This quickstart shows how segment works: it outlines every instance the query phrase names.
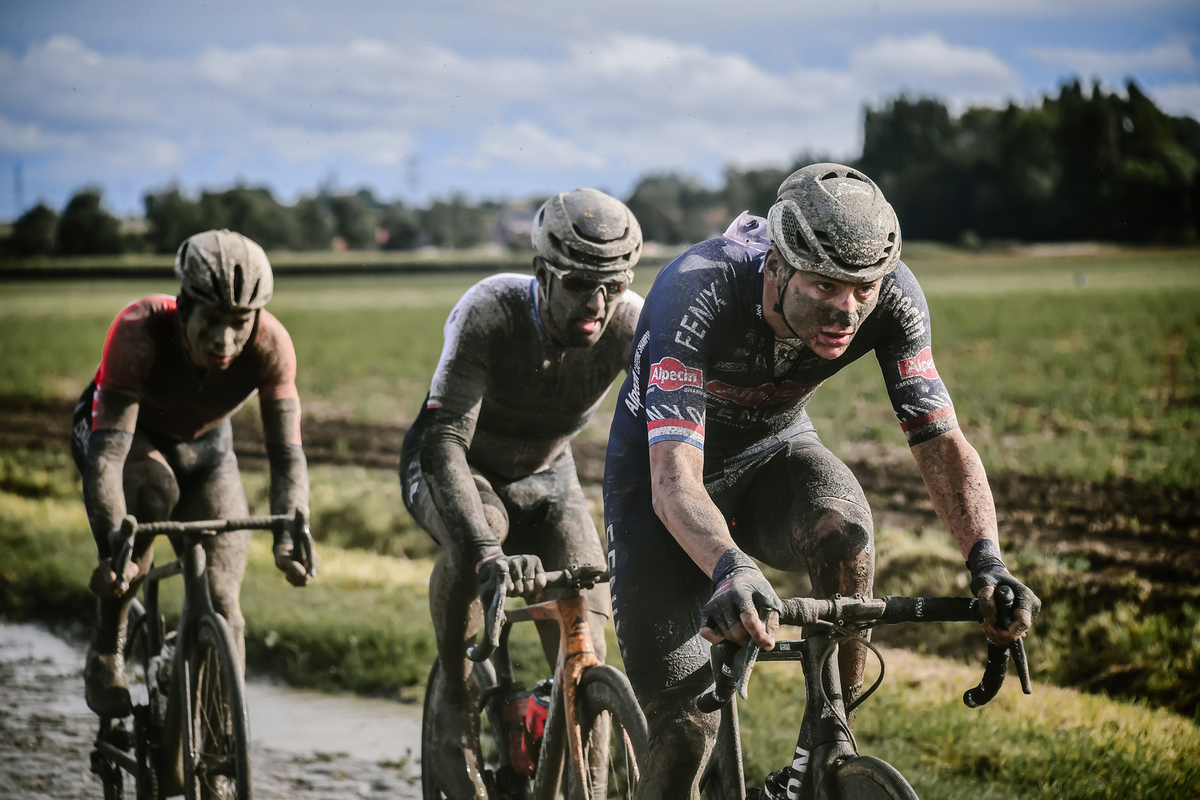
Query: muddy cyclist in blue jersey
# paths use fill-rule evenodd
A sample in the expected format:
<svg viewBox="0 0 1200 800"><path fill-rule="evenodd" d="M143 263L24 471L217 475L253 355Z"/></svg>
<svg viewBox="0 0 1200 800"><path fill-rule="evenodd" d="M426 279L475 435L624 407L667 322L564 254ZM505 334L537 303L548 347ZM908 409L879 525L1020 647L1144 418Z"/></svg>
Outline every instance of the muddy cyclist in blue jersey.
<svg viewBox="0 0 1200 800"><path fill-rule="evenodd" d="M660 271L642 312L610 437L604 491L614 614L624 664L650 725L650 751L638 790L638 798L697 798L701 767L713 743L718 717L698 711L695 700L712 683L707 644L727 639L773 648L780 602L752 556L782 570L807 572L817 596L871 594L875 562L872 517L865 495L848 468L823 446L804 409L822 382L871 351L879 363L892 404L940 517L959 546L986 614L985 633L999 644L1024 636L1041 606L1037 596L1009 573L1000 557L994 505L982 463L959 429L949 395L933 362L926 300L912 272L900 260L901 238L897 218L875 183L858 171L831 163L799 169L783 182L767 220L743 213L721 237L697 244ZM847 703L860 693L865 651L861 646L844 646L839 663ZM1015 590L1015 622L997 630L993 591L1001 583Z"/></svg>

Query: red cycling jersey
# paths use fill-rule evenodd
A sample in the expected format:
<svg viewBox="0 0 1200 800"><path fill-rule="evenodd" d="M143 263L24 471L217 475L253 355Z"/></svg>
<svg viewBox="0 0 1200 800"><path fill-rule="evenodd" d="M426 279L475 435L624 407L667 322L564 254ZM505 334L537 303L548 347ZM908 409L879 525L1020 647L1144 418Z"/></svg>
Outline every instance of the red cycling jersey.
<svg viewBox="0 0 1200 800"><path fill-rule="evenodd" d="M115 319L109 329L95 380L97 390L133 395L139 403L138 424L156 433L190 441L210 430L237 410L256 390L264 400L299 396L295 385L296 359L291 338L280 322L265 309L260 311L253 332L244 349L225 370L202 370L196 367L185 351L175 298L167 295L153 295L131 303ZM98 408L93 400L93 421Z"/></svg>

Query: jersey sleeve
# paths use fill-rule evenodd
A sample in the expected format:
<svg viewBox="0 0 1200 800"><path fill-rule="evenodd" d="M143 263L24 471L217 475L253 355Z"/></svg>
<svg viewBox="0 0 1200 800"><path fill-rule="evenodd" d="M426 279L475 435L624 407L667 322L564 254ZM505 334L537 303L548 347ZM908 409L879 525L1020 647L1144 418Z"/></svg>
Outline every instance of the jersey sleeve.
<svg viewBox="0 0 1200 800"><path fill-rule="evenodd" d="M476 284L455 306L445 323L443 349L433 376L426 408L446 410L474 420L478 417L487 383L490 343L504 340L500 329L505 312L485 288Z"/></svg>
<svg viewBox="0 0 1200 800"><path fill-rule="evenodd" d="M877 348L876 353L896 416L910 446L927 441L958 426L953 404L946 388L939 375L933 360L928 306L922 290L909 269L903 263L881 287L880 307L883 312L890 315L891 335L887 337L887 343Z"/></svg>
<svg viewBox="0 0 1200 800"><path fill-rule="evenodd" d="M634 364L636 369L645 369L645 411L649 446L666 441L680 441L704 450L706 402L706 372L722 326L723 310L729 308L733 287L728 272L699 255L689 253L666 269L656 282L649 303L650 321L642 340L634 344ZM638 351L645 349L646 355L641 358ZM641 384L643 376L635 376Z"/></svg>
<svg viewBox="0 0 1200 800"><path fill-rule="evenodd" d="M119 392L139 398L150 373L157 350L152 327L156 300L169 300L173 303L173 298L148 297L130 304L117 315L107 333L95 380L98 391Z"/></svg>
<svg viewBox="0 0 1200 800"><path fill-rule="evenodd" d="M294 345L287 331L279 321L265 309L260 312L256 342L260 357L260 369L257 388L261 399L281 399L289 397L299 397L296 385L297 363Z"/></svg>

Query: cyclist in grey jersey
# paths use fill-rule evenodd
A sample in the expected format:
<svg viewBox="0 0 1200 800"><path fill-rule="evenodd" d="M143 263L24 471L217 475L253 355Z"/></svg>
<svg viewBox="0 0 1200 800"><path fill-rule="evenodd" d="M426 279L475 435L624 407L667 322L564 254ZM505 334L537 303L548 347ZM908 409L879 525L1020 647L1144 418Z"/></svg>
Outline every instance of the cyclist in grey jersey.
<svg viewBox="0 0 1200 800"><path fill-rule="evenodd" d="M451 800L487 796L478 769L478 712L464 650L480 626L480 591L511 585L524 592L540 590L545 582L543 569L559 569L577 563L603 564L605 555L576 473L570 442L593 414L613 382L624 368L643 299L627 288L641 250L641 228L623 203L594 190L582 189L551 197L534 218L535 277L503 273L483 280L466 293L446 320L444 346L424 407L406 437L401 458L402 499L416 521L443 546L430 580L430 604L445 681L433 727L437 757L426 766ZM602 659L606 650L603 632L610 608L606 584L585 592L593 618L594 647ZM547 657L553 664L559 642L555 626L538 623Z"/></svg>

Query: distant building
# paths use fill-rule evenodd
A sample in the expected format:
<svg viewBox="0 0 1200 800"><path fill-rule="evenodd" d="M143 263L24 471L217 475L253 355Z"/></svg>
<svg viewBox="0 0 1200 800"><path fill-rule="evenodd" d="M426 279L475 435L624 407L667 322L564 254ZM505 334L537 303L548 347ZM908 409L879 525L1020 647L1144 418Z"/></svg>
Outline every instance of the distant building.
<svg viewBox="0 0 1200 800"><path fill-rule="evenodd" d="M512 201L500 210L497 215L493 238L495 243L511 250L532 250L530 235L535 210L527 203L519 201Z"/></svg>

